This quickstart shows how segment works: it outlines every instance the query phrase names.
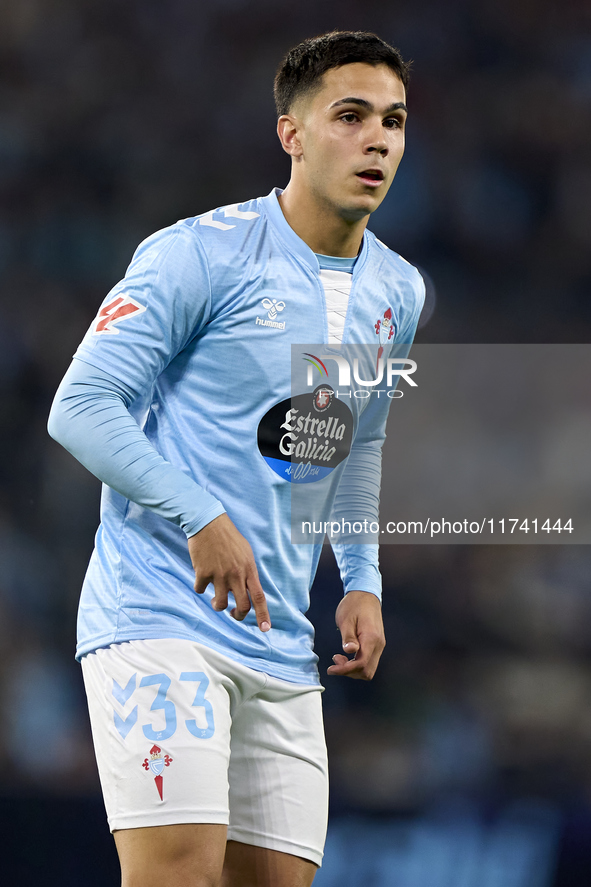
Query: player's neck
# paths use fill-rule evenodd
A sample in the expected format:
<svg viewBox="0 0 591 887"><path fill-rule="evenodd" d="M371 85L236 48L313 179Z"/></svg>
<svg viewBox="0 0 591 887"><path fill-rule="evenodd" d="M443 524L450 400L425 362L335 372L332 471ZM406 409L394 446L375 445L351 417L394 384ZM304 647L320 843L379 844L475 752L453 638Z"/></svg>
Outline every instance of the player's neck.
<svg viewBox="0 0 591 887"><path fill-rule="evenodd" d="M279 197L279 202L287 222L295 232L315 253L340 257L354 257L358 255L367 223L368 216L352 221L344 219L316 202L313 197L304 191L292 189L289 185Z"/></svg>

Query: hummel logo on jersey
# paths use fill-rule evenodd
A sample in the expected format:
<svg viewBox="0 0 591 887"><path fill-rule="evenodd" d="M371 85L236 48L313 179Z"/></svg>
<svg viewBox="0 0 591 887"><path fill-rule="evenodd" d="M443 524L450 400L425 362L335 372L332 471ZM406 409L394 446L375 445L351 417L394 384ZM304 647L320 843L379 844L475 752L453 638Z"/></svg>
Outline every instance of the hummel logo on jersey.
<svg viewBox="0 0 591 887"><path fill-rule="evenodd" d="M271 320L275 320L279 312L283 311L285 307L285 303L283 301L271 300L265 297L262 302L263 307L268 310L268 318Z"/></svg>
<svg viewBox="0 0 591 887"><path fill-rule="evenodd" d="M267 311L267 315L268 319L262 319L257 316L255 322L256 324L270 327L282 330L285 329L285 321L281 322L277 321L278 313L284 310L286 304L282 301L278 301L274 299L265 298L261 300L263 306Z"/></svg>
<svg viewBox="0 0 591 887"><path fill-rule="evenodd" d="M119 334L119 330L114 328L114 325L135 314L145 312L146 308L126 294L117 297L112 301L100 309L97 320L93 330L93 334Z"/></svg>

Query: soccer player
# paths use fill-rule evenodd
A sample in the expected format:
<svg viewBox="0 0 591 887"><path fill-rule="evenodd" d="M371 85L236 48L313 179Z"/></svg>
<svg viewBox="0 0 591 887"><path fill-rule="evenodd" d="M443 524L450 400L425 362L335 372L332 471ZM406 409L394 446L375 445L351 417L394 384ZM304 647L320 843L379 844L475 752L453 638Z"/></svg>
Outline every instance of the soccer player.
<svg viewBox="0 0 591 887"><path fill-rule="evenodd" d="M327 768L312 627L305 616L321 546L291 544L290 491L301 478L335 514L376 516L387 397L343 402L326 382L313 391L291 391L291 344L319 342L324 350L356 342L373 345L372 368L394 343L411 343L425 293L419 273L366 230L367 219L387 194L403 154L408 70L398 51L369 32L334 32L302 43L288 53L275 79L279 140L293 163L287 189L178 222L141 243L124 278L107 296L60 386L50 417L50 433L103 481L101 522L81 595L77 656L82 662L98 765L109 821L119 853L124 887L303 887L311 884L322 856L327 814ZM384 646L377 545L334 544L346 594L335 613L344 652L335 655L329 674L371 680ZM320 353L304 348L303 356L327 369Z"/></svg>

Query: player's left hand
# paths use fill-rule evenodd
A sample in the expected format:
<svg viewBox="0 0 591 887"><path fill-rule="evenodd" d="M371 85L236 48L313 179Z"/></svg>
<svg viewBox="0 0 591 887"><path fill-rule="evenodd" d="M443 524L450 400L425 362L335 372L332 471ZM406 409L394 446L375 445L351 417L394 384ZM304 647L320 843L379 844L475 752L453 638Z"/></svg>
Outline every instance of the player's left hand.
<svg viewBox="0 0 591 887"><path fill-rule="evenodd" d="M328 668L328 675L339 675L364 680L371 680L375 673L381 655L385 646L385 640L380 601L374 594L361 591L349 591L337 607L335 619L342 638L343 649L347 655L337 654L333 657L334 664ZM353 658L347 658L353 654Z"/></svg>

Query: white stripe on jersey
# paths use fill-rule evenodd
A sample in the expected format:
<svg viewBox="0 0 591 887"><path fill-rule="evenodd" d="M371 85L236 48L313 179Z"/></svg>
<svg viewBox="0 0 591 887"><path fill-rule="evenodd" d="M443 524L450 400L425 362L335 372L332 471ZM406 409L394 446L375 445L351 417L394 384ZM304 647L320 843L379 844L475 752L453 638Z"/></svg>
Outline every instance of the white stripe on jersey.
<svg viewBox="0 0 591 887"><path fill-rule="evenodd" d="M320 278L324 289L327 309L328 331L328 344L337 344L342 342L344 328L349 298L352 282L352 273L330 269L320 269Z"/></svg>

